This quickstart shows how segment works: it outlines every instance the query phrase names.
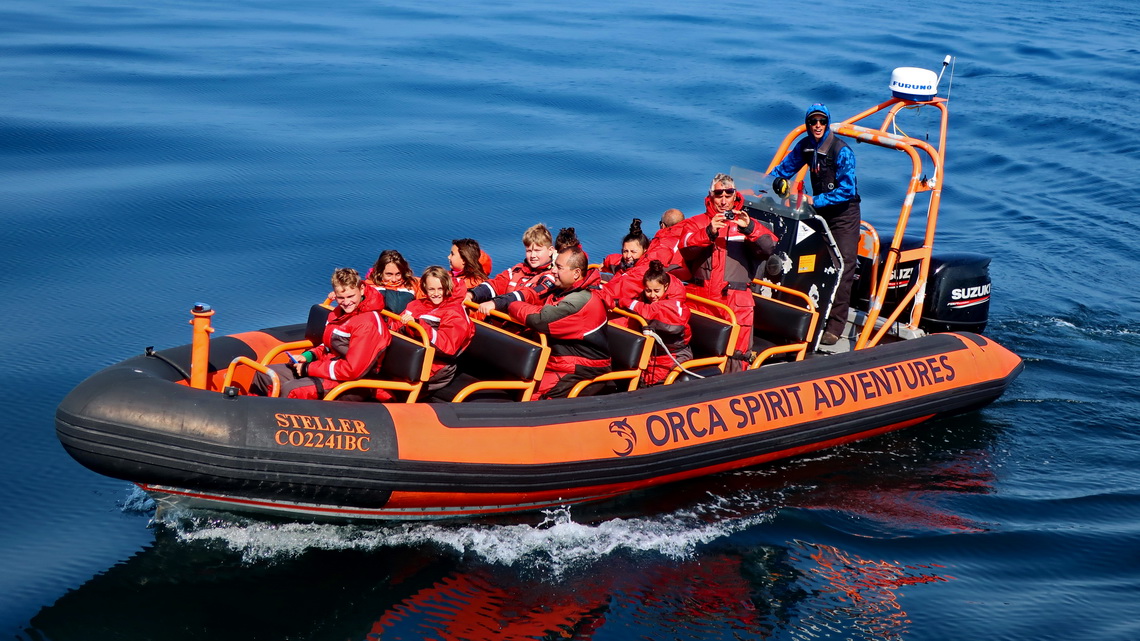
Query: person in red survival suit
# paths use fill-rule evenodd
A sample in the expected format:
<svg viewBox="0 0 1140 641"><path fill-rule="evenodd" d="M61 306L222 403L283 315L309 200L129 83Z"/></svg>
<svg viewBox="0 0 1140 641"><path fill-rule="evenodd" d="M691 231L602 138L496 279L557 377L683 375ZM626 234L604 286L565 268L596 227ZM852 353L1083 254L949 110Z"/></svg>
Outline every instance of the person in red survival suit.
<svg viewBox="0 0 1140 641"><path fill-rule="evenodd" d="M621 254L609 254L603 261L602 270L613 275L599 290L607 309L614 307L620 298L633 298L643 291L643 277L648 267L649 260L646 256L652 242L641 230L641 219L634 218L629 228L629 233L623 237Z"/></svg>
<svg viewBox="0 0 1140 641"><path fill-rule="evenodd" d="M687 290L693 294L726 304L736 314L736 322L741 328L736 348L740 353L747 353L751 347L754 316L751 281L761 260L771 257L777 238L768 227L751 219L743 209L743 196L736 190L733 178L726 174L717 174L712 181L708 195L705 200L706 211L684 221L681 233L681 250L692 275ZM719 317L725 317L721 310L713 308L706 311Z"/></svg>
<svg viewBox="0 0 1140 641"><path fill-rule="evenodd" d="M537 391L539 399L565 397L577 382L609 372L611 367L604 330L607 320L606 309L600 297L589 290L600 283L600 273L595 269L589 269L587 255L578 244L559 252L555 262L556 286L542 295L529 288L520 290L525 300L509 303L505 311L515 320L548 335L552 352Z"/></svg>
<svg viewBox="0 0 1140 641"><path fill-rule="evenodd" d="M410 301L401 317L402 323L392 329L402 328L413 319L427 330L430 342L436 349L431 369L431 375L426 385L428 394L448 385L456 373L456 359L470 343L475 333L475 325L467 314L458 288L450 273L441 266L429 266L420 278L420 286L426 298Z"/></svg>
<svg viewBox="0 0 1140 641"><path fill-rule="evenodd" d="M359 379L379 371L384 353L391 341L389 331L381 316L382 303L377 304L378 295L371 287L366 286L355 269L338 267L332 275L333 296L337 306L329 313L321 344L303 353L294 363L270 366L281 379L281 396L304 399L319 399L338 384ZM266 396L271 386L271 377L259 371L251 386L251 392ZM365 400L363 393L340 395L339 400ZM388 400L391 396L382 390L375 390L377 400Z"/></svg>
<svg viewBox="0 0 1140 641"><path fill-rule="evenodd" d="M530 290L532 295L543 301L550 291L559 285L554 273L553 259L549 278L537 278L532 280L527 284L514 291L499 295L489 301L480 304L480 312L485 313L491 309L505 311L511 302L526 300L523 290ZM558 254L572 247L581 247L574 227L561 228L553 243L553 256L555 260Z"/></svg>
<svg viewBox="0 0 1140 641"><path fill-rule="evenodd" d="M545 282L544 290L554 284L555 278L551 269L554 255L553 240L549 230L544 224L540 223L527 229L521 238L525 249L524 261L505 270L493 278L480 284L469 290L468 299L478 304L480 313L485 314L496 307L492 301L495 297L507 295L526 287L534 288L541 282ZM513 298L513 300L522 300L521 294Z"/></svg>
<svg viewBox="0 0 1140 641"><path fill-rule="evenodd" d="M654 348L653 355L641 378L641 385L648 386L663 382L674 365L692 359L693 355L689 343L691 336L689 321L691 314L686 299L686 289L681 281L667 272L662 262L658 260L651 260L643 278L643 290L636 297L620 298L616 305L639 315L647 321L646 329L653 330L662 340L664 347L658 342Z"/></svg>
<svg viewBox="0 0 1140 641"><path fill-rule="evenodd" d="M687 281L691 276L681 254L680 241L683 228L680 224L685 220L683 212L677 209L668 209L663 213L659 222L660 229L653 237L648 252L650 260L656 259L661 261L672 275L682 281Z"/></svg>
<svg viewBox="0 0 1140 641"><path fill-rule="evenodd" d="M424 296L419 284L406 260L397 250L389 249L381 252L373 266L365 276L365 282L382 295L385 309L397 314L402 313L410 301Z"/></svg>
<svg viewBox="0 0 1140 641"><path fill-rule="evenodd" d="M454 239L448 259L451 272L457 284L462 284L465 291L475 287L488 279L488 274L491 267L491 260L482 250L476 240L468 238Z"/></svg>
<svg viewBox="0 0 1140 641"><path fill-rule="evenodd" d="M678 223L684 221L683 213L676 209L669 209L662 214L659 230L652 240L646 239L644 243L635 242L637 235L645 238L640 228L640 219L634 219L636 226L631 225L630 232L623 240L623 253L608 256L603 265L603 272L610 263L615 265L609 270L614 276L600 289L607 307L611 309L619 298L631 298L640 294L643 289L643 279L650 261L659 260L670 274L681 281L689 279L689 271L683 260L680 248L680 236L683 229ZM616 263L628 254L632 255L634 261L628 268L620 269ZM625 324L624 318L612 319L619 324ZM642 253L637 256L638 249Z"/></svg>
<svg viewBox="0 0 1140 641"><path fill-rule="evenodd" d="M607 255L602 264L602 270L616 276L634 267L649 248L650 240L643 232L641 228L641 219L635 217L630 224L629 231L622 239L621 252Z"/></svg>

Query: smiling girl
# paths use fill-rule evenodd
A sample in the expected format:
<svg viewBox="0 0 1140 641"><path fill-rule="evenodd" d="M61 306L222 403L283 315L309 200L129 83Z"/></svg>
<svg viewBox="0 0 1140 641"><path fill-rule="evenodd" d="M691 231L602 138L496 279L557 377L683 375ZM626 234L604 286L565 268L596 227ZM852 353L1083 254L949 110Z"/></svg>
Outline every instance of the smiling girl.
<svg viewBox="0 0 1140 641"><path fill-rule="evenodd" d="M646 319L648 328L660 336L665 345L656 344L649 364L642 376L642 385L647 386L661 383L676 363L692 359L692 351L689 345L691 331L688 323L691 315L686 299L684 283L667 273L661 261L651 260L642 280L643 290L637 297L619 299L616 305L637 314Z"/></svg>
<svg viewBox="0 0 1140 641"><path fill-rule="evenodd" d="M429 266L420 278L420 285L426 297L409 302L402 315L403 324L414 320L427 330L431 343L436 350L432 365L432 372L426 389L429 394L447 385L455 375L456 369L455 360L470 343L475 333L475 327L465 311L462 293L456 286L451 274L441 266Z"/></svg>

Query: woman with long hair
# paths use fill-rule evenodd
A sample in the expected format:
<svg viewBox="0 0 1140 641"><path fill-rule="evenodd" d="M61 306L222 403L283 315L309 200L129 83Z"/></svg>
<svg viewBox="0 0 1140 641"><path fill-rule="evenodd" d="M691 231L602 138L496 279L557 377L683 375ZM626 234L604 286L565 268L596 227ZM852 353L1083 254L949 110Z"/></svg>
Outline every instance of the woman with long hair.
<svg viewBox="0 0 1140 641"><path fill-rule="evenodd" d="M488 279L487 270L484 265L483 253L477 241L469 238L454 239L448 259L452 274L456 282L464 286L464 290L473 288Z"/></svg>
<svg viewBox="0 0 1140 641"><path fill-rule="evenodd" d="M415 277L408 263L398 250L390 249L381 252L373 266L366 275L366 282L383 296L386 309L398 314L404 311L408 303L423 296L419 281Z"/></svg>

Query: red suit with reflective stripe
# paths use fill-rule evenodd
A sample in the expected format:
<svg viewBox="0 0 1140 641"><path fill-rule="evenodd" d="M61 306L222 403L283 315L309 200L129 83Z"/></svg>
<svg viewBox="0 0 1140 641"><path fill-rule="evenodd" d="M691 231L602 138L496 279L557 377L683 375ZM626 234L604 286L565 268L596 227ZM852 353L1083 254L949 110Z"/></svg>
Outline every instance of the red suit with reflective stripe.
<svg viewBox="0 0 1140 641"><path fill-rule="evenodd" d="M648 269L650 260L647 254L640 258L631 266L611 272L613 276L603 285L599 291L607 310L616 306L621 299L631 299L639 295L644 289L644 276ZM607 258L617 256L620 264L620 254L614 254Z"/></svg>
<svg viewBox="0 0 1140 641"><path fill-rule="evenodd" d="M690 276L689 270L683 259L681 249L681 236L684 230L683 221L670 227L660 229L652 239L645 258L649 260L660 260L670 273L683 281L689 280Z"/></svg>
<svg viewBox="0 0 1140 641"><path fill-rule="evenodd" d="M683 281L688 279L689 271L682 258L680 243L683 229L680 223L671 227L662 229L652 239L646 251L633 265L623 266L621 254L609 254L603 262L603 270L614 275L602 287L601 292L607 308L615 307L618 300L637 297L643 289L643 279L651 260L659 260L670 274Z"/></svg>
<svg viewBox="0 0 1140 641"><path fill-rule="evenodd" d="M373 269L369 268L364 278L365 284L383 295L383 308L398 314L402 313L406 306L411 300L424 297L418 279L411 279L410 284L404 283L394 285L383 282L380 274L375 274Z"/></svg>
<svg viewBox="0 0 1140 641"><path fill-rule="evenodd" d="M319 399L340 383L360 379L379 370L383 355L392 339L379 311L383 309L383 298L369 286L363 286L364 297L352 312L346 313L339 306L330 311L323 334L322 344L308 350L314 357L306 366L306 377L297 378L292 368L282 364L270 366L281 379L281 394L290 398ZM271 382L267 375L259 373L255 377L251 391L263 394L268 392ZM372 396L372 391L341 396L342 401ZM378 390L375 397L386 401L388 394Z"/></svg>
<svg viewBox="0 0 1140 641"><path fill-rule="evenodd" d="M617 305L639 315L647 321L647 327L659 335L665 343L668 353L655 341L654 355L642 377L642 383L647 386L662 382L675 364L674 359L683 362L692 359L692 352L689 346L691 331L689 324L691 314L686 299L686 290L684 284L678 279L667 273L669 280L664 296L656 302L649 302L644 296L643 292L635 297L619 299Z"/></svg>
<svg viewBox="0 0 1140 641"><path fill-rule="evenodd" d="M308 364L307 373L310 378L322 379L327 382L326 391L341 382L357 380L378 370L383 352L389 345L391 337L379 311L372 309L362 301L355 311L345 314L339 306L330 312L324 332L322 345L309 350L316 358Z"/></svg>
<svg viewBox="0 0 1140 641"><path fill-rule="evenodd" d="M523 288L529 288L536 289L538 284L543 281L547 281L548 286L553 284L554 276L550 269L551 263L547 263L537 268L533 268L524 260L516 265L505 270L493 278L470 289L473 302L480 303L490 300L498 296L516 291Z"/></svg>
<svg viewBox="0 0 1140 641"><path fill-rule="evenodd" d="M427 387L430 392L447 385L455 375L455 360L470 343L475 333L475 325L467 314L463 304L464 296L453 291L452 295L447 297L436 307L428 298L415 300L409 303L405 311L413 316L414 320L427 330L430 342L436 350ZM418 338L418 334L407 333Z"/></svg>
<svg viewBox="0 0 1140 641"><path fill-rule="evenodd" d="M452 271L454 285L458 288L462 288L465 296L467 291L476 287L480 284L487 281L471 277L463 276Z"/></svg>
<svg viewBox="0 0 1140 641"><path fill-rule="evenodd" d="M397 314L402 313L409 303L414 299L423 297L418 281L412 281L416 283L413 288L400 285L391 285L367 283L368 287L379 294L383 309L387 309Z"/></svg>
<svg viewBox="0 0 1140 641"><path fill-rule="evenodd" d="M681 250L692 275L688 291L696 295L727 304L736 315L736 322L741 328L736 349L747 353L751 346L754 311L754 303L751 293L751 281L759 264L760 240L767 237L774 243L777 237L764 225L752 218L743 230L733 221L728 221L724 227L714 232L710 222L718 214L710 196L705 198L706 211L681 223ZM732 208L737 211L743 207L743 196L737 191ZM709 308L709 312L722 318L726 315L718 308Z"/></svg>
<svg viewBox="0 0 1140 641"><path fill-rule="evenodd" d="M547 290L543 296L528 288L518 290L524 299L510 303L507 311L512 318L528 327L548 335L552 353L539 386L538 395L543 398L565 397L577 381L593 377L610 370L610 362L604 328L607 321L606 309L601 298L589 289L600 284L600 273L595 269L589 269L585 276L568 289L557 287Z"/></svg>

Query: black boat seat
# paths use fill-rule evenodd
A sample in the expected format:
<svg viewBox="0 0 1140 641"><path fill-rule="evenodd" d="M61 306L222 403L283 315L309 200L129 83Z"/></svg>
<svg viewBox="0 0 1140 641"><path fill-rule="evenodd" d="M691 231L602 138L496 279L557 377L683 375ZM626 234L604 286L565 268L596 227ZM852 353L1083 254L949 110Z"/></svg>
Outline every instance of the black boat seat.
<svg viewBox="0 0 1140 641"><path fill-rule="evenodd" d="M306 324L305 337L313 346L320 345L323 341L323 336L327 321L328 315L332 308L318 304L314 304L310 308Z"/></svg>
<svg viewBox="0 0 1140 641"><path fill-rule="evenodd" d="M636 389L641 377L650 360L653 348L653 342L645 335L609 321L605 329L612 371L587 380L579 381L570 391L568 398L578 397L588 386L614 381L628 381L624 388L619 387L619 391L632 391Z"/></svg>
<svg viewBox="0 0 1140 641"><path fill-rule="evenodd" d="M740 326L695 309L691 311L690 322L691 336L689 344L694 358L682 364L686 370L695 372L703 377L723 373L730 355L734 351ZM689 380L694 378L675 365L665 379L664 384L671 384L677 380Z"/></svg>
<svg viewBox="0 0 1140 641"><path fill-rule="evenodd" d="M302 350L311 348L322 343L324 330L327 322L327 317L332 308L321 304L315 304L310 308L305 328L303 339L295 341L283 343L270 350L258 361L260 365L266 366L275 362L284 362L279 358L285 351Z"/></svg>
<svg viewBox="0 0 1140 641"><path fill-rule="evenodd" d="M457 373L449 385L434 392L431 398L435 401L526 401L530 400L544 372L550 352L550 348L536 342L479 320L474 320L475 334L470 344L457 359Z"/></svg>
<svg viewBox="0 0 1140 641"><path fill-rule="evenodd" d="M818 313L813 300L805 294L782 286L762 281L754 281L758 284L771 288L774 295L769 296L753 293L755 307L752 348L754 355L748 368L755 369L770 360L803 360L818 327Z"/></svg>

